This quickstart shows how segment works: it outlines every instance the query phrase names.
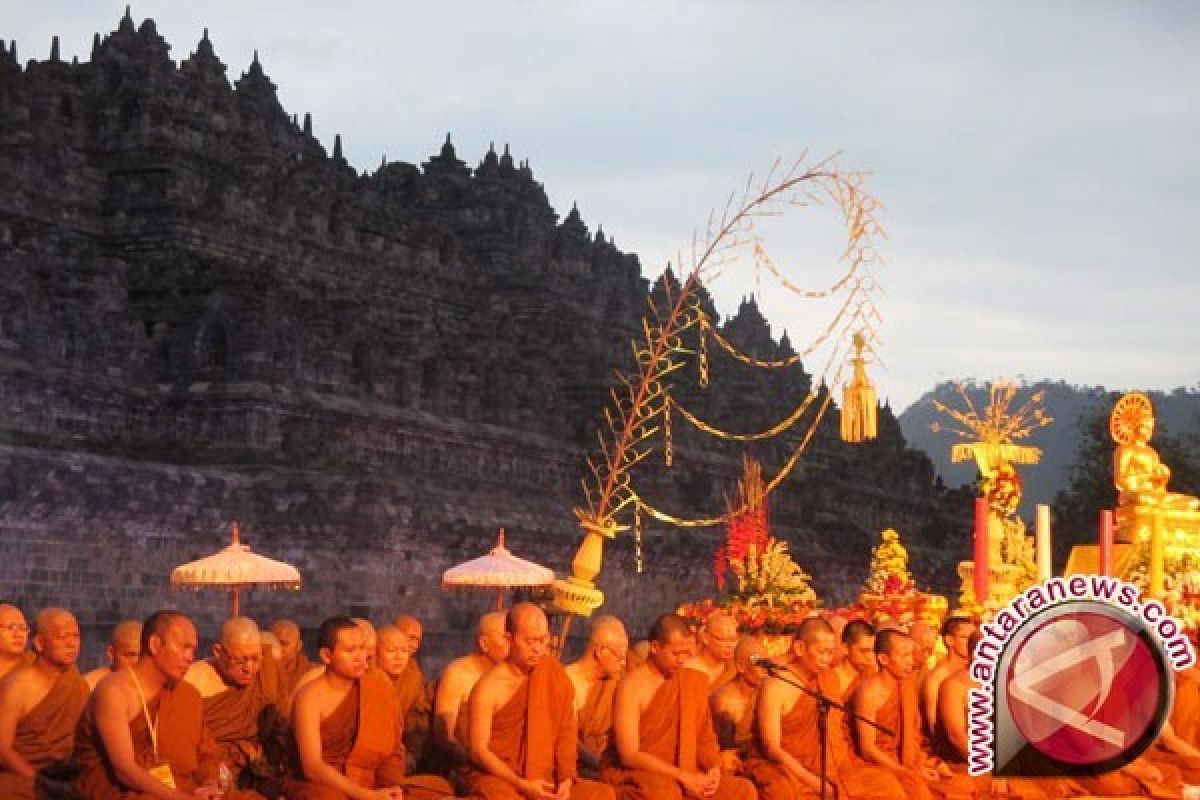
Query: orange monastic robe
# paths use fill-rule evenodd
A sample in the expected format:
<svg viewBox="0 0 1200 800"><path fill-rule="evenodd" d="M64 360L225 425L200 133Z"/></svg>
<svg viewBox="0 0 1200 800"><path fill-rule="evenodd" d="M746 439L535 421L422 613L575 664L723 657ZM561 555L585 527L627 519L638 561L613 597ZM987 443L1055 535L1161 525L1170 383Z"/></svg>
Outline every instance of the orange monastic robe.
<svg viewBox="0 0 1200 800"><path fill-rule="evenodd" d="M39 780L44 780L45 773L61 766L72 752L76 727L90 693L86 682L73 665L63 672L40 703L30 710L16 725L13 747L39 774ZM6 771L0 771L0 798L7 800L31 800L34 796L34 781Z"/></svg>
<svg viewBox="0 0 1200 800"><path fill-rule="evenodd" d="M432 708L423 672L415 659L410 659L403 672L393 684L398 713L400 717L403 743L410 762L416 762L420 760L430 733Z"/></svg>
<svg viewBox="0 0 1200 800"><path fill-rule="evenodd" d="M322 760L344 774L353 783L368 789L399 784L395 779L397 772L391 762L396 759L403 763L402 744L398 741L395 705L390 681L382 671L371 669L356 681L345 697L321 724ZM343 794L327 786L301 779L287 782L286 793L291 800L344 800ZM295 775L304 776L297 753L295 753ZM386 781L380 779L380 772L389 773ZM403 775L402 765L397 774Z"/></svg>
<svg viewBox="0 0 1200 800"><path fill-rule="evenodd" d="M895 769L885 765L871 765L887 772L902 788L903 795L909 800L931 800L934 796L928 783L916 772L923 757L921 746L921 724L918 697L908 686L901 685L877 711L876 722L892 733L876 732L876 744L882 750L890 754L895 760L904 765L905 769ZM857 785L857 769L848 767L844 778L851 796L861 793L870 794L868 787ZM846 726L850 732L857 760L866 763L857 741L857 724L850 720ZM851 710L855 709L857 696L862 687L861 681L850 698L848 706Z"/></svg>
<svg viewBox="0 0 1200 800"><path fill-rule="evenodd" d="M528 780L542 780L557 784L572 779L571 800L611 800L614 796L611 788L603 784L577 778L577 727L573 708L574 687L560 664L554 658L545 658L534 668L525 682L493 716L489 749L518 775ZM471 793L485 800L520 800L521 796L510 783L471 766L466 770L466 783Z"/></svg>
<svg viewBox="0 0 1200 800"><path fill-rule="evenodd" d="M706 674L684 667L663 681L639 719L639 749L681 769L691 772L706 771L719 764L719 752L709 704L709 684ZM602 773L605 781L616 788L618 800L682 800L682 787L673 779L650 771L627 769L620 766L614 742L610 746ZM753 800L757 796L754 786L748 780L723 773L714 800Z"/></svg>
<svg viewBox="0 0 1200 800"><path fill-rule="evenodd" d="M903 796L903 788L887 771L864 763L854 758L845 732L844 714L831 708L827 722L826 774L837 788L839 798L846 800L889 800ZM811 695L802 693L790 710L781 716L781 747L815 776L819 776L821 756L817 702ZM821 796L767 756L759 735L755 729L753 752L742 770L758 787L762 800L808 800ZM820 674L818 685L821 692L832 699L838 691L838 680L831 670Z"/></svg>
<svg viewBox="0 0 1200 800"><path fill-rule="evenodd" d="M264 652L261 668L252 683L244 688L225 684L211 665L198 664L193 670L200 667L210 671L215 685L219 690L211 694L202 688L205 723L221 749L221 756L231 767L240 768L254 762L261 756L264 736L272 733L278 724L276 704L281 700L281 674L278 662L268 653Z"/></svg>
<svg viewBox="0 0 1200 800"><path fill-rule="evenodd" d="M201 696L191 684L181 683L172 688L164 688L147 705L151 718L156 720L158 736L158 761L169 766L178 789L189 792L216 778L219 762L218 747L203 723L203 706ZM119 784L98 731L94 697L85 708L75 735L74 758L82 772L76 783L79 793L89 800L129 800L145 797ZM147 769L155 768L155 754L145 714L139 713L129 724L137 763ZM262 797L251 791L236 791L233 797L248 800Z"/></svg>
<svg viewBox="0 0 1200 800"><path fill-rule="evenodd" d="M616 687L619 682L617 678L601 678L591 685L584 703L578 712L579 743L595 754L602 754L607 750L612 732L613 720L612 716Z"/></svg>

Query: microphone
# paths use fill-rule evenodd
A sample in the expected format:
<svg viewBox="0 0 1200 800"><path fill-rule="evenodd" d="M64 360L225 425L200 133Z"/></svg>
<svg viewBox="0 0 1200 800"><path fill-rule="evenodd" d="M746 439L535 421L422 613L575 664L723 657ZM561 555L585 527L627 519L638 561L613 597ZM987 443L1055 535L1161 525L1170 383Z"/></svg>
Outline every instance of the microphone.
<svg viewBox="0 0 1200 800"><path fill-rule="evenodd" d="M761 667L769 672L776 670L782 671L787 668L782 665L773 661L769 658L765 656L754 655L749 658L753 665Z"/></svg>

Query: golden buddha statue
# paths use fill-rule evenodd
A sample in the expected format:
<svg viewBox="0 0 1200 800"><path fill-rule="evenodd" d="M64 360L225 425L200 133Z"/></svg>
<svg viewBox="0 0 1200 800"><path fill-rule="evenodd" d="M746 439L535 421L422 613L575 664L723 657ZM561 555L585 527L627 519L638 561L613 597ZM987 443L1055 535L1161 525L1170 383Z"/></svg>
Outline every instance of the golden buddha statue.
<svg viewBox="0 0 1200 800"><path fill-rule="evenodd" d="M1186 522L1182 527L1192 529L1190 515L1200 506L1200 500L1194 497L1169 491L1167 486L1172 472L1149 443L1154 431L1155 419L1149 398L1140 392L1125 394L1116 404L1110 418L1110 433L1117 446L1114 453L1114 482L1118 492L1117 524L1119 541L1134 541L1147 517L1157 512L1172 512L1171 517L1178 522ZM1200 512L1196 512L1196 520L1200 520Z"/></svg>

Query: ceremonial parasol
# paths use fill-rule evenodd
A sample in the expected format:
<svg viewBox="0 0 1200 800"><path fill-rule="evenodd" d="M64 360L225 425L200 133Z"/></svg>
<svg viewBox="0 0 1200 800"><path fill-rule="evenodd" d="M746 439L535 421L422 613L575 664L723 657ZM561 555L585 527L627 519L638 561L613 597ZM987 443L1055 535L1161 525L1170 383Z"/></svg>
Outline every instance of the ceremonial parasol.
<svg viewBox="0 0 1200 800"><path fill-rule="evenodd" d="M496 593L496 608L501 611L504 607L504 594L506 589L516 587L550 586L556 578L553 570L513 555L505 546L505 533L502 527L498 535L497 545L486 555L448 569L443 573L442 588L475 588L494 589Z"/></svg>
<svg viewBox="0 0 1200 800"><path fill-rule="evenodd" d="M224 587L232 590L232 617L239 617L239 594L242 587L300 590L301 578L297 569L288 564L250 552L250 546L240 543L238 522L233 522L232 527L232 544L213 555L176 567L171 574L170 581L173 586L194 588L211 587Z"/></svg>

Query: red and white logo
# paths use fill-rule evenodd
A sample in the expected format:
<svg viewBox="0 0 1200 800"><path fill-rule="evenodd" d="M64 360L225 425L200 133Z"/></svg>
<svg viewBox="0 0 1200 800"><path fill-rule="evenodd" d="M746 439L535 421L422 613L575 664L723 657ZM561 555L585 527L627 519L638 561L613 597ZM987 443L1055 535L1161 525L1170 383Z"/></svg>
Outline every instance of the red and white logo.
<svg viewBox="0 0 1200 800"><path fill-rule="evenodd" d="M1084 768L1133 759L1156 736L1170 707L1170 687L1162 684L1169 680L1159 651L1142 631L1114 615L1081 608L1052 616L1016 643L1004 680L1011 722L1025 742L1050 761Z"/></svg>

